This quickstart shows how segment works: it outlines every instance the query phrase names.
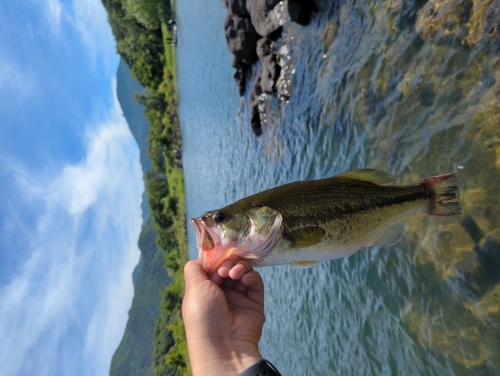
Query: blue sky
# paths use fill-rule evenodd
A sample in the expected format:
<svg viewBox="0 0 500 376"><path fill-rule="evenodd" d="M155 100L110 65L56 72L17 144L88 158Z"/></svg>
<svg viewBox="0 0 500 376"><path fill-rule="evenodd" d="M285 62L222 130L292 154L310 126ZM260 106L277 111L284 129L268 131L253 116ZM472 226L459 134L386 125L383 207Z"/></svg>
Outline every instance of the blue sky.
<svg viewBox="0 0 500 376"><path fill-rule="evenodd" d="M100 0L19 0L2 2L0 6L0 362L2 375L108 375L111 358L123 334L133 294L132 272L139 259L137 241L142 223L140 205L143 190L138 148L130 133L115 95L115 77L118 61L114 40L107 22L107 16Z"/></svg>

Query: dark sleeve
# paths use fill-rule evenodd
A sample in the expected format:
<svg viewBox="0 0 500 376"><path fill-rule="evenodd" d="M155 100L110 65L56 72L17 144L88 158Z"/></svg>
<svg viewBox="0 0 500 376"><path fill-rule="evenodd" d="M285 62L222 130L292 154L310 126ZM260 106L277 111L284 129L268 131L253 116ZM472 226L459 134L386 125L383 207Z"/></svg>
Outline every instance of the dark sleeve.
<svg viewBox="0 0 500 376"><path fill-rule="evenodd" d="M274 365L270 362L264 359L261 359L253 365L240 374L239 376L281 376L281 375Z"/></svg>

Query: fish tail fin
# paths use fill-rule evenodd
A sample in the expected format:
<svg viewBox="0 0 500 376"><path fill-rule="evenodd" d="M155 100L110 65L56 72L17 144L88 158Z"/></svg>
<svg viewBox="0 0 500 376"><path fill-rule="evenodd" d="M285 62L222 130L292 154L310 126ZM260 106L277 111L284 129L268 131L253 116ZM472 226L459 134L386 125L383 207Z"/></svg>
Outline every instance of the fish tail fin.
<svg viewBox="0 0 500 376"><path fill-rule="evenodd" d="M458 179L455 173L446 174L430 177L421 181L421 184L424 184L428 190L430 194L428 206L423 212L429 215L444 216L458 215L462 213L462 209L460 203L452 200L457 199Z"/></svg>

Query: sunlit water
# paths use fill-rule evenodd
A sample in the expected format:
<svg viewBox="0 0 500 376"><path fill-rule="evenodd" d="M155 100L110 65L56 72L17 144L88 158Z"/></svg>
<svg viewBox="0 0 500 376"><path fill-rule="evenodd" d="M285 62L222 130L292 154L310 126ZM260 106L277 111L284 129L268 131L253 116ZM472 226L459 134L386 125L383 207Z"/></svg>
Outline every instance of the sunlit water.
<svg viewBox="0 0 500 376"><path fill-rule="evenodd" d="M258 139L250 131L248 97L241 101L232 77L231 58L224 41L223 26L226 11L219 1L198 0L177 3L179 38L177 49L181 120L188 217L194 217L261 190L292 181L330 176L348 170L366 167L382 169L398 176L397 184L415 182L424 177L453 171L458 173L464 215L444 219L417 214L404 220L409 226L403 241L391 248L367 248L350 257L299 270L285 266L260 268L266 287L266 322L260 348L264 356L274 362L284 375L375 374L500 374L500 271L497 256L477 257L477 252L492 232L499 229L500 145L500 90L499 29L494 21L500 13L479 7L490 2L456 2L457 6L440 8L442 13L410 5L422 1L346 1L336 6L325 4L307 27L286 23L283 43L289 47L290 61L295 70L289 104L270 97L264 134ZM195 236L189 226L190 257L196 257ZM428 16L417 20L417 15L425 11Z"/></svg>

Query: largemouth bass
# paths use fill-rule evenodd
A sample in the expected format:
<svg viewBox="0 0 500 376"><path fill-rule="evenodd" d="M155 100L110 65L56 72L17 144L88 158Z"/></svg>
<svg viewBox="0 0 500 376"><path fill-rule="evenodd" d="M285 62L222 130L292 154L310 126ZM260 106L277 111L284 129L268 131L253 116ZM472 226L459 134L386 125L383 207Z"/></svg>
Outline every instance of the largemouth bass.
<svg viewBox="0 0 500 376"><path fill-rule="evenodd" d="M197 237L197 245L204 269L208 273L214 273L229 255L236 254L254 266L264 266L286 264L298 267L307 267L323 261L349 256L365 246L389 246L398 242L404 234L407 225L397 221L400 217L419 211L429 215L446 216L461 214L461 207L457 200L457 176L452 173L427 178L417 184L398 186L385 185L395 178L381 170L363 169L348 172L325 179L294 182L261 192L240 200L221 209L210 211L200 217L191 219Z"/></svg>

